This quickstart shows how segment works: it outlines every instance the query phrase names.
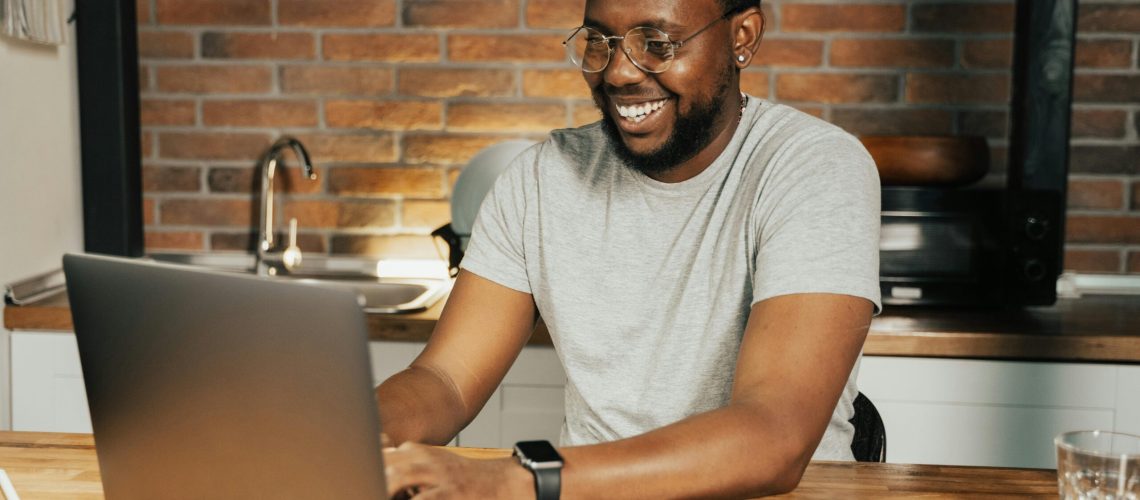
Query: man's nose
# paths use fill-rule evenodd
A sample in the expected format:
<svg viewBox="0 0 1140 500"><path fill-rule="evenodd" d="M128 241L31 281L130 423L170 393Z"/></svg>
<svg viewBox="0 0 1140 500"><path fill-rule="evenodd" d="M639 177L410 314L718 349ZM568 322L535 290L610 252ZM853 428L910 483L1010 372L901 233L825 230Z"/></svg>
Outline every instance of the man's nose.
<svg viewBox="0 0 1140 500"><path fill-rule="evenodd" d="M608 65L604 71L604 78L607 84L616 87L626 86L638 83L646 77L645 73L633 63L628 51L624 48L624 41L617 46Z"/></svg>

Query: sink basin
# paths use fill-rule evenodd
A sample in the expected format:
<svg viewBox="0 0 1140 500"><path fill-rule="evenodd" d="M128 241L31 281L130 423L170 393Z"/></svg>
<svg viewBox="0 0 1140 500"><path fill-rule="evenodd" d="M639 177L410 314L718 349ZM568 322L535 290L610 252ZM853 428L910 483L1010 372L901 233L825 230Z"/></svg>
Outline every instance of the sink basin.
<svg viewBox="0 0 1140 500"><path fill-rule="evenodd" d="M421 311L431 307L450 290L451 279L443 277L393 277L384 275L385 261L353 257L339 257L306 255L300 266L292 271L278 273L264 279L285 280L310 285L345 290L355 293L363 310L370 313L405 313ZM255 257L249 254L203 253L156 253L149 256L154 261L192 266L224 271L255 274Z"/></svg>

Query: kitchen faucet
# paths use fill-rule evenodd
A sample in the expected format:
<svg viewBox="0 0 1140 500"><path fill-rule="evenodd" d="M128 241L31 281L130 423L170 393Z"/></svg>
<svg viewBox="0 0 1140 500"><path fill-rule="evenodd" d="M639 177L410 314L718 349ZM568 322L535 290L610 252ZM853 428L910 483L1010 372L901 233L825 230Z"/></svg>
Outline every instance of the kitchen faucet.
<svg viewBox="0 0 1140 500"><path fill-rule="evenodd" d="M299 140L288 135L277 140L267 151L259 163L261 174L261 202L259 222L259 241L257 247L256 268L259 275L276 275L277 267L270 265L267 261L275 246L274 209L274 180L282 149L291 147L302 166L308 179L316 180L317 176L313 168L308 152ZM300 251L295 247L296 225L293 220L290 230L290 246L278 259L283 267L288 270L300 263Z"/></svg>

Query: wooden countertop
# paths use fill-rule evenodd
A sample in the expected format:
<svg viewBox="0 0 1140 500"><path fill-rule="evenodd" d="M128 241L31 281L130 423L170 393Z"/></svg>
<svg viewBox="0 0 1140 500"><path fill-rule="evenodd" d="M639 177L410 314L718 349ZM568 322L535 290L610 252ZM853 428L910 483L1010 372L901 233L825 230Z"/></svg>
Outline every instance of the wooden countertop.
<svg viewBox="0 0 1140 500"><path fill-rule="evenodd" d="M1054 306L1017 309L970 309L889 307L873 321L864 349L866 355L1089 362L1140 363L1140 296L1088 296L1080 299L1060 299ZM72 325L66 295L61 294L33 305L4 308L4 326L13 330L71 331ZM369 315L368 321L372 340L424 341L429 337L443 307L442 300L426 311L400 315ZM546 328L541 323L530 343L534 345L551 345Z"/></svg>
<svg viewBox="0 0 1140 500"><path fill-rule="evenodd" d="M1057 498L1056 474L1054 470L865 463L814 462L809 465L799 486L788 498L840 498L898 496L921 496L925 498L969 498L983 496L1037 496ZM90 434L75 434L0 432L0 467L6 470L21 498L28 500L62 498L70 499L103 498L102 489L93 439ZM509 450L448 448L459 454L476 458L495 458L509 455Z"/></svg>

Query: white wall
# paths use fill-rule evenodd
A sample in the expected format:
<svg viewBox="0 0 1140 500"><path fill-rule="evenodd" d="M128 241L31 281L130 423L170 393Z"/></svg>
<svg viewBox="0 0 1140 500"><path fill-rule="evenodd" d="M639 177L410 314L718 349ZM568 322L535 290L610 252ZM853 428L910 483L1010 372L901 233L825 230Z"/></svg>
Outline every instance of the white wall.
<svg viewBox="0 0 1140 500"><path fill-rule="evenodd" d="M36 45L0 36L0 285L59 267L62 252L82 250L82 219L78 124L78 106L74 43L75 37L72 29L66 45L60 47ZM0 429L9 429L11 425L9 343L9 332L0 327Z"/></svg>

